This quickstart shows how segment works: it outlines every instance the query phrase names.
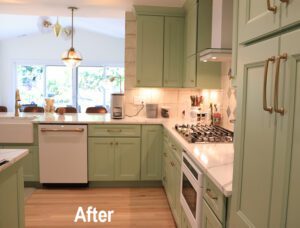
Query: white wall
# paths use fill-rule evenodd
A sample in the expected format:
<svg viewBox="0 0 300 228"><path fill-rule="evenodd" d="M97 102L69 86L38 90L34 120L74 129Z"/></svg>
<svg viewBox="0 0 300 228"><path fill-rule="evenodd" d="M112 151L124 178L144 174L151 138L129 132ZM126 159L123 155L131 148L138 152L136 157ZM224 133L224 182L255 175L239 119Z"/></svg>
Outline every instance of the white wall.
<svg viewBox="0 0 300 228"><path fill-rule="evenodd" d="M57 38L51 33L49 34L39 34L7 40L0 41L0 105L4 105L8 107L9 111L13 111L14 101L14 96L16 85L14 70L15 63L22 63L20 62L35 64L33 63L41 64L45 63L54 64L62 64L60 59L63 52L70 48L70 40L66 41L61 38ZM76 50L80 51L83 57L82 65L122 64L124 64L124 39L117 38L82 30L76 30L74 42L74 46Z"/></svg>

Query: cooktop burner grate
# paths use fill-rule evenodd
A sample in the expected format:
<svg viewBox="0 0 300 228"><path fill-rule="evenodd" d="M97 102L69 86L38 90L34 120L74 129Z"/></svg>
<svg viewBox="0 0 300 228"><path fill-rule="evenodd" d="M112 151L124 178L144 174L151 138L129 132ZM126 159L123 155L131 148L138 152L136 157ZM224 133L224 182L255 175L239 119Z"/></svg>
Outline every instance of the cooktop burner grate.
<svg viewBox="0 0 300 228"><path fill-rule="evenodd" d="M190 124L192 125L186 124L181 124L183 125L176 124L175 127L176 131L188 141L188 142L193 143L232 143L233 141L234 134L233 132L223 128L219 126L210 125Z"/></svg>

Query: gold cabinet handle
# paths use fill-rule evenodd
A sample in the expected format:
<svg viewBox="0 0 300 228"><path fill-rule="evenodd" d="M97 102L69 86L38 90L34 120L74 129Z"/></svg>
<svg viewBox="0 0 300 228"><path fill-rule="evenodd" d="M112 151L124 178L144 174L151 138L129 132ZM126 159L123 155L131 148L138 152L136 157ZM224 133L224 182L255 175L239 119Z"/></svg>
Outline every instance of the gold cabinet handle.
<svg viewBox="0 0 300 228"><path fill-rule="evenodd" d="M113 142L110 142L110 145L113 146Z"/></svg>
<svg viewBox="0 0 300 228"><path fill-rule="evenodd" d="M287 53L285 53L279 56L278 57L276 63L275 83L274 96L274 108L275 112L280 114L283 115L284 115L284 108L278 108L279 90L279 82L280 66L281 60L287 60Z"/></svg>
<svg viewBox="0 0 300 228"><path fill-rule="evenodd" d="M267 0L267 8L268 10L273 12L275 14L277 11L277 6L273 5L275 6L271 6L271 0Z"/></svg>
<svg viewBox="0 0 300 228"><path fill-rule="evenodd" d="M76 132L81 133L79 132L84 132L84 128L67 129L55 129L41 128L41 132Z"/></svg>
<svg viewBox="0 0 300 228"><path fill-rule="evenodd" d="M264 76L263 94L263 108L264 110L269 112L271 113L273 112L273 108L272 107L267 105L267 85L268 71L269 63L271 62L275 62L275 56L271 56L273 57L267 59L265 63Z"/></svg>
<svg viewBox="0 0 300 228"><path fill-rule="evenodd" d="M118 146L120 144L117 142L115 142L115 145Z"/></svg>
<svg viewBox="0 0 300 228"><path fill-rule="evenodd" d="M283 3L284 3L288 4L289 2L289 0L279 0Z"/></svg>
<svg viewBox="0 0 300 228"><path fill-rule="evenodd" d="M171 161L170 163L173 168L175 165L175 164Z"/></svg>
<svg viewBox="0 0 300 228"><path fill-rule="evenodd" d="M218 197L213 195L212 192L212 190L210 189L206 189L206 193L210 198L214 200L218 200Z"/></svg>
<svg viewBox="0 0 300 228"><path fill-rule="evenodd" d="M122 129L107 129L107 132L113 133L117 133L122 132Z"/></svg>
<svg viewBox="0 0 300 228"><path fill-rule="evenodd" d="M167 153L164 152L164 157L167 157Z"/></svg>

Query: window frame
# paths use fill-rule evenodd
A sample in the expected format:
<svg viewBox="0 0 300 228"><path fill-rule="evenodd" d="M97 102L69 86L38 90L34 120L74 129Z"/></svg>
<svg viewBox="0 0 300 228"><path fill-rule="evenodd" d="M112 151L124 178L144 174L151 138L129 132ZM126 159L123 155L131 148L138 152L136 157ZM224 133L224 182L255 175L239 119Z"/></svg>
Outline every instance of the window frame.
<svg viewBox="0 0 300 228"><path fill-rule="evenodd" d="M105 67L103 68L110 67L123 67L124 69L124 91L122 92L125 92L125 64L123 63L108 62L104 62L101 64L94 62L89 62L72 69L72 106L76 107L78 110L78 68L81 67ZM49 66L65 67L65 66L62 62L58 61L54 61L48 60L49 61L37 60L14 60L12 65L13 69L12 71L13 73L13 83L15 90L18 88L17 71L17 66L20 65L36 65L43 66L43 89L44 97L46 94L46 67Z"/></svg>

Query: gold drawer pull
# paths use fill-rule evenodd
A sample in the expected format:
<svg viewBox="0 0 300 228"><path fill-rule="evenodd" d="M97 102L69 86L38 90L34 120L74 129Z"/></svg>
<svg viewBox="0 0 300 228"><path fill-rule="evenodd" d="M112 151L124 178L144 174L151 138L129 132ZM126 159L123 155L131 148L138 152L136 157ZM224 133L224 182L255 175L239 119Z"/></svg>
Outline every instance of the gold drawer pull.
<svg viewBox="0 0 300 228"><path fill-rule="evenodd" d="M167 153L164 152L164 157L167 157Z"/></svg>
<svg viewBox="0 0 300 228"><path fill-rule="evenodd" d="M175 165L175 164L171 161L170 163L173 168Z"/></svg>
<svg viewBox="0 0 300 228"><path fill-rule="evenodd" d="M285 53L281 55L277 58L276 66L275 81L274 99L274 108L275 112L280 114L283 115L284 115L284 108L278 108L279 90L279 82L280 66L281 60L287 60L287 54Z"/></svg>
<svg viewBox="0 0 300 228"><path fill-rule="evenodd" d="M273 12L275 14L277 11L277 6L271 6L271 2L270 1L272 0L267 0L267 8L268 10Z"/></svg>
<svg viewBox="0 0 300 228"><path fill-rule="evenodd" d="M271 62L275 62L275 56L271 56L273 57L267 59L265 63L264 76L263 94L263 108L264 110L270 112L268 113L272 113L273 112L273 108L272 107L267 105L267 81L268 73L269 63Z"/></svg>
<svg viewBox="0 0 300 228"><path fill-rule="evenodd" d="M107 129L107 132L113 133L117 133L122 132L122 129Z"/></svg>
<svg viewBox="0 0 300 228"><path fill-rule="evenodd" d="M206 193L210 198L214 200L218 200L218 197L213 195L212 192L212 190L210 189L206 189Z"/></svg>
<svg viewBox="0 0 300 228"><path fill-rule="evenodd" d="M279 0L283 3L284 3L288 4L289 2L289 0Z"/></svg>

